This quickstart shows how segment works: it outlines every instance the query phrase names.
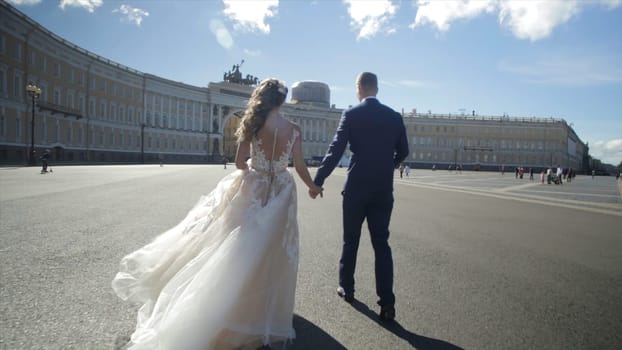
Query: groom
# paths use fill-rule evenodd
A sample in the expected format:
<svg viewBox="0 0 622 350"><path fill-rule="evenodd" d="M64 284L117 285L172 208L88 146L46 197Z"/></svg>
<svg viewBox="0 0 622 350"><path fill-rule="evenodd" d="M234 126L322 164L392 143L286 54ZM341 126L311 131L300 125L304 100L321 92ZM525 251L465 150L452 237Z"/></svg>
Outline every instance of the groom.
<svg viewBox="0 0 622 350"><path fill-rule="evenodd" d="M393 206L393 175L395 167L403 161L409 153L405 127L401 115L377 100L378 82L375 73L364 72L359 75L356 82L359 105L344 111L334 138L318 169L314 182L321 187L340 160L348 143L350 144L351 156L346 183L342 192L343 198L343 243L339 271L338 295L351 304L354 300L354 276L362 223L366 218L371 237L375 258L376 291L381 309L379 315L381 319L389 321L395 318L395 297L393 291L393 265L391 249L388 243L390 218ZM309 194L314 198L319 194L311 190Z"/></svg>

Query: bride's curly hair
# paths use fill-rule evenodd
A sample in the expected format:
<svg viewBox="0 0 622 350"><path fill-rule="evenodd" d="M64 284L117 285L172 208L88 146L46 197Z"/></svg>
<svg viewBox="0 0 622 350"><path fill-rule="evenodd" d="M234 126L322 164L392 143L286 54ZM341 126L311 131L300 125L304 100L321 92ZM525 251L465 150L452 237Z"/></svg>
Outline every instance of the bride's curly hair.
<svg viewBox="0 0 622 350"><path fill-rule="evenodd" d="M249 100L240 125L235 133L238 143L245 141L250 141L257 133L265 123L269 112L274 108L282 105L285 101L288 90L282 82L277 79L271 78L263 80L253 92Z"/></svg>

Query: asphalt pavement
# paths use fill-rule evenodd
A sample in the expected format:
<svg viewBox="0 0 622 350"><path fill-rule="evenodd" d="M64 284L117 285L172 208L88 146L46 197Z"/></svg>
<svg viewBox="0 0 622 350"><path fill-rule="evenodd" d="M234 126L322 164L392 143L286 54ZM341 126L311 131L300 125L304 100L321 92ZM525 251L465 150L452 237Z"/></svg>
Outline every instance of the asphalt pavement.
<svg viewBox="0 0 622 350"><path fill-rule="evenodd" d="M373 253L365 226L358 257L355 304L348 305L336 296L337 272L341 241L341 187L345 178L345 169L337 169L326 182L324 199L309 200L302 183L298 181L300 242L300 259L294 325L298 335L291 349L622 349L622 198L614 177L577 176L570 184L549 185L505 173L432 171L415 169L409 177L395 178L395 200L390 239L395 263L396 323L388 324L378 321L375 295ZM39 175L38 168L0 167L0 349L120 349L134 329L137 306L118 299L109 286L121 258L179 222L202 194L208 193L222 177L235 169L218 165L163 165L117 166L53 166L53 173Z"/></svg>

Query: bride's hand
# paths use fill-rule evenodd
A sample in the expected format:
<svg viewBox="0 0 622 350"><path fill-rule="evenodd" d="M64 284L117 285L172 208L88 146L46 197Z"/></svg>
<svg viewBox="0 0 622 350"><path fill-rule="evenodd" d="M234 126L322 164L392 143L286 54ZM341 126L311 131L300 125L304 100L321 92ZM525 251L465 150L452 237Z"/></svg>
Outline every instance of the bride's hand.
<svg viewBox="0 0 622 350"><path fill-rule="evenodd" d="M323 198L323 188L320 187L316 185L315 185L311 187L310 186L308 191L311 198L314 199L316 198L318 194Z"/></svg>

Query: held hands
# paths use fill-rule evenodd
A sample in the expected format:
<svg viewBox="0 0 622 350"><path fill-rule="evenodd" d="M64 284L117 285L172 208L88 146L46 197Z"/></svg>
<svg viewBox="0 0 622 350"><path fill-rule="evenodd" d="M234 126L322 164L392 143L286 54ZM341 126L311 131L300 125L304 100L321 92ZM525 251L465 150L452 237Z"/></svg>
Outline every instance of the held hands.
<svg viewBox="0 0 622 350"><path fill-rule="evenodd" d="M309 187L308 193L311 198L314 199L316 198L318 194L323 198L323 188L320 187L316 185L312 185L314 186Z"/></svg>

